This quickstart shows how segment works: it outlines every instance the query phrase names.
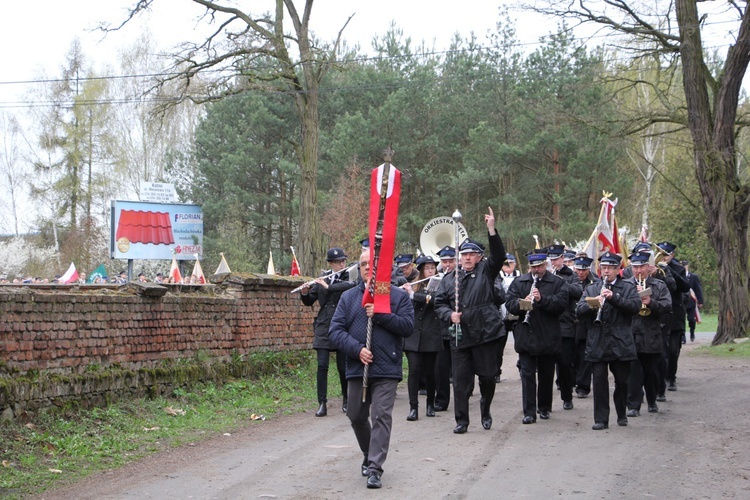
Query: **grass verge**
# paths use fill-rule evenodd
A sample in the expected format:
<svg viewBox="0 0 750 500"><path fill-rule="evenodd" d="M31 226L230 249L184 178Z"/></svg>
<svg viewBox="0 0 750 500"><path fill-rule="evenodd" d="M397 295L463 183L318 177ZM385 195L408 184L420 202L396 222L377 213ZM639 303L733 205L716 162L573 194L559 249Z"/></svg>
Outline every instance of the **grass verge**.
<svg viewBox="0 0 750 500"><path fill-rule="evenodd" d="M176 389L171 397L148 400L141 399L117 402L104 408L83 409L71 407L21 415L13 421L0 423L0 498L20 498L79 480L98 471L116 468L148 455L232 431L261 415L266 418L313 409L317 400L315 388L316 359L313 353L308 356L263 353L263 362L268 362L268 357L273 355L273 370L255 379L230 380L221 385L209 383L198 384L189 389ZM329 375L329 397L340 397L338 378L333 359Z"/></svg>

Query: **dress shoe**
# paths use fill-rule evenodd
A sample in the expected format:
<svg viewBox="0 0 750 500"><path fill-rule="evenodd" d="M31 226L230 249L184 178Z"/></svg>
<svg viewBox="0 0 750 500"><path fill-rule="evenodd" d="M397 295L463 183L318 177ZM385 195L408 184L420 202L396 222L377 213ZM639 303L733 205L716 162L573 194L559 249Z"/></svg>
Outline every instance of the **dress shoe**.
<svg viewBox="0 0 750 500"><path fill-rule="evenodd" d="M540 411L539 414L539 418L546 420L550 418L550 412L548 411Z"/></svg>
<svg viewBox="0 0 750 500"><path fill-rule="evenodd" d="M368 475L368 471L369 461L366 457L361 465L361 475L365 477L369 476Z"/></svg>
<svg viewBox="0 0 750 500"><path fill-rule="evenodd" d="M406 419L408 420L406 421L414 421L418 420L418 410L416 409L411 409Z"/></svg>
<svg viewBox="0 0 750 500"><path fill-rule="evenodd" d="M577 389L576 392L577 397L581 399L587 398L588 396L588 392L586 392L583 390Z"/></svg>
<svg viewBox="0 0 750 500"><path fill-rule="evenodd" d="M571 410L575 407L574 406L572 401L564 401L563 405L563 409L566 410Z"/></svg>
<svg viewBox="0 0 750 500"><path fill-rule="evenodd" d="M627 417L623 417L625 418L618 418L617 421L618 426L623 426L623 427L628 425L628 421Z"/></svg>
<svg viewBox="0 0 750 500"><path fill-rule="evenodd" d="M681 338L681 342L682 344L686 344L686 336L683 334Z"/></svg>
<svg viewBox="0 0 750 500"><path fill-rule="evenodd" d="M690 338L691 342L694 342L695 340L695 334L693 333L691 333Z"/></svg>
<svg viewBox="0 0 750 500"><path fill-rule="evenodd" d="M667 391L677 391L677 389L676 385L674 381L672 381L668 383Z"/></svg>
<svg viewBox="0 0 750 500"><path fill-rule="evenodd" d="M468 428L468 426L463 424L459 424L454 428L453 433L456 434L462 434L467 432Z"/></svg>
<svg viewBox="0 0 750 500"><path fill-rule="evenodd" d="M500 375L496 375L494 379L496 384L501 382L501 379Z"/></svg>
<svg viewBox="0 0 750 500"><path fill-rule="evenodd" d="M434 411L439 412L443 411L447 411L447 405L435 404L434 407Z"/></svg>
<svg viewBox="0 0 750 500"><path fill-rule="evenodd" d="M659 402L666 402L667 400L665 395L663 394L658 394L656 398L656 401Z"/></svg>
<svg viewBox="0 0 750 500"><path fill-rule="evenodd" d="M489 430L491 428L493 421L492 417L488 414L487 416L483 416L481 420L482 421L482 425L485 430Z"/></svg>
<svg viewBox="0 0 750 500"><path fill-rule="evenodd" d="M648 406L648 412L651 413L658 413L658 406L655 404Z"/></svg>
<svg viewBox="0 0 750 500"><path fill-rule="evenodd" d="M348 400L347 398L343 398L342 407L342 412L345 413L347 412L348 404Z"/></svg>
<svg viewBox="0 0 750 500"><path fill-rule="evenodd" d="M373 489L377 489L382 487L382 483L380 477L380 475L376 472L371 472L367 480L367 488Z"/></svg>
<svg viewBox="0 0 750 500"><path fill-rule="evenodd" d="M639 411L636 409L632 408L627 410L627 417L638 417L639 415Z"/></svg>
<svg viewBox="0 0 750 500"><path fill-rule="evenodd" d="M601 430L608 429L608 424L606 423L596 422L592 427L593 430Z"/></svg>
<svg viewBox="0 0 750 500"><path fill-rule="evenodd" d="M536 422L536 418L532 416L528 415L523 417L522 424L532 424Z"/></svg>
<svg viewBox="0 0 750 500"><path fill-rule="evenodd" d="M435 417L435 410L434 405L427 404L426 409L425 415L428 417Z"/></svg>
<svg viewBox="0 0 750 500"><path fill-rule="evenodd" d="M327 415L327 410L326 403L322 402L319 407L315 414L316 417L322 417Z"/></svg>

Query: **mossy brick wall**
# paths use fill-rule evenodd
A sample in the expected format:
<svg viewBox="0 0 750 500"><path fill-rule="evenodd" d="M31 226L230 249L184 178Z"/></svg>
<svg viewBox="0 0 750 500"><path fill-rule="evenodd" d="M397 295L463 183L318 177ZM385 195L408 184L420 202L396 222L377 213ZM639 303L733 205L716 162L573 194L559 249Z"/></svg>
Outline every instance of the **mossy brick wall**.
<svg viewBox="0 0 750 500"><path fill-rule="evenodd" d="M228 276L218 285L194 286L168 286L164 296L154 296L135 284L123 287L27 286L0 286L0 418L7 418L23 410L62 404L71 399L87 404L98 404L123 397L168 393L171 387L188 385L199 380L216 379L252 372L254 368L236 362L242 355L257 351L300 351L312 348L312 323L317 309L303 306L298 295L289 293L301 280L253 276ZM200 360L189 366L176 362L186 359ZM163 294L164 288L152 287L150 291Z"/></svg>
<svg viewBox="0 0 750 500"><path fill-rule="evenodd" d="M81 373L92 364L102 367L116 365L130 370L152 365L163 361L194 357L198 352L202 357L221 360L260 349L273 351L310 349L312 345L312 324L316 309L303 306L298 296L289 293L299 282L283 279L246 278L233 287L208 286L203 288L191 287L192 293L169 293L159 298L139 294L133 289L118 290L77 288L64 290L0 287L0 361L9 373L24 374L32 370L56 373Z"/></svg>

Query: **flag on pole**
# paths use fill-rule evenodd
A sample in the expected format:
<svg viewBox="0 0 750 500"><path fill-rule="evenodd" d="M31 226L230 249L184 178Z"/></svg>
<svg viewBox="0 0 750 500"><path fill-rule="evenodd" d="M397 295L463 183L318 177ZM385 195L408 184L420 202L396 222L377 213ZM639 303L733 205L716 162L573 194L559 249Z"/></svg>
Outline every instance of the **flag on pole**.
<svg viewBox="0 0 750 500"><path fill-rule="evenodd" d="M182 278L179 267L177 262L176 257L173 252L173 257L172 261L169 276L170 274L171 283L182 283Z"/></svg>
<svg viewBox="0 0 750 500"><path fill-rule="evenodd" d="M273 260L272 253L273 252L269 251L269 260L268 264L267 273L269 275L274 275L276 274L274 265Z"/></svg>
<svg viewBox="0 0 750 500"><path fill-rule="evenodd" d="M610 200L611 193L604 192L604 196L600 202L602 206L597 224L592 233L583 250L588 256L596 261L601 253L608 250L614 253L622 254L621 246L615 214L616 199L614 202Z"/></svg>
<svg viewBox="0 0 750 500"><path fill-rule="evenodd" d="M68 269L65 273L59 280L60 283L72 283L77 281L79 277L77 270L74 264L72 261Z"/></svg>
<svg viewBox="0 0 750 500"><path fill-rule="evenodd" d="M108 278L106 269L104 264L100 264L93 272L89 274L86 283L91 284L95 282L97 278L101 278L101 282L106 282Z"/></svg>
<svg viewBox="0 0 750 500"><path fill-rule="evenodd" d="M221 261L215 273L213 274L231 273L229 266L225 259L224 252L220 253L221 257Z"/></svg>
<svg viewBox="0 0 750 500"><path fill-rule="evenodd" d="M643 242L647 242L649 241L648 236L648 226L644 224L642 227L641 232L639 236L639 241Z"/></svg>
<svg viewBox="0 0 750 500"><path fill-rule="evenodd" d="M297 260L295 252L293 247L291 247L290 246L293 257L290 274L292 276L300 276L300 271L299 264Z"/></svg>
<svg viewBox="0 0 750 500"><path fill-rule="evenodd" d="M191 276L191 283L198 284L205 284L206 282L204 274L202 270L198 256L198 254L194 254L196 260Z"/></svg>

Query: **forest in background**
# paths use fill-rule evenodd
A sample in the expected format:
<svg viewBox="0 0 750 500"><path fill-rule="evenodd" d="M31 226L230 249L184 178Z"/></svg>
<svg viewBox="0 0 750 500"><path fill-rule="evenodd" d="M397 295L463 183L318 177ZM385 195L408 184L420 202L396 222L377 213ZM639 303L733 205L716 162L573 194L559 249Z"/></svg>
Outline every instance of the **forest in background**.
<svg viewBox="0 0 750 500"><path fill-rule="evenodd" d="M330 245L342 245L354 259L365 236L369 172L382 161L380 152L389 145L395 150L394 164L404 172L397 252L417 253L421 228L430 219L460 210L470 235L483 240L483 213L492 205L506 247L520 257L534 246L535 233L543 244L565 241L569 246L585 243L596 223L604 190L619 199L616 218L632 242L646 223L654 241L668 240L678 245L677 257L691 260L693 272L702 275L708 308L717 302L716 258L706 236L706 220L695 178L688 131L657 124L635 131L636 114L663 112L663 93L680 99L680 73L662 68L658 59L634 59L575 39L565 27L531 51L516 44L512 21L500 19L496 33L484 42L457 36L449 51L436 53L410 41L394 26L374 44L376 56L364 56L355 49L344 49L320 87L319 211L322 229ZM108 260L108 200L134 196L141 180L176 183L182 202L200 203L204 211L204 270L213 270L223 252L234 271L265 272L270 249L278 269L287 272L299 230L299 190L303 179L295 152L300 126L288 94L250 89L241 77L230 80L234 95L214 102L168 106L174 90L147 78L107 79L91 73L84 56L74 42L62 74L55 75L54 84L40 88L39 101L49 104L31 108L24 118L2 111L3 148L0 165L7 189L16 195L3 197L5 222L18 234L34 233L21 244L10 236L0 243L11 257L0 265L1 275L60 275L71 261L86 272L105 262L113 274L125 264ZM147 36L123 53L117 74L164 74L164 65L149 55ZM627 83L637 79L650 81L656 91L650 95ZM746 141L739 135L742 175L747 179ZM137 263L135 269L166 270L169 263ZM32 221L20 200L27 192L35 209ZM320 269L303 269L304 274L316 276ZM263 60L247 61L262 70Z"/></svg>

